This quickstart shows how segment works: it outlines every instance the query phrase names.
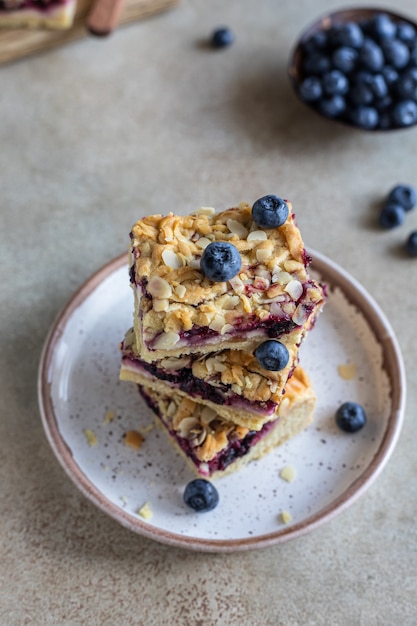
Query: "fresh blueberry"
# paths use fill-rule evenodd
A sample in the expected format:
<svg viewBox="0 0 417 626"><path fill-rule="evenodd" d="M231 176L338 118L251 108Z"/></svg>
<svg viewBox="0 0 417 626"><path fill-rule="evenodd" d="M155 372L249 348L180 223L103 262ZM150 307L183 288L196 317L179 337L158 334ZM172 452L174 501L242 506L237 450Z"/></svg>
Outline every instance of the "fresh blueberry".
<svg viewBox="0 0 417 626"><path fill-rule="evenodd" d="M349 115L351 121L354 125L367 130L371 130L377 127L379 122L379 115L377 109L373 107L361 105L350 110Z"/></svg>
<svg viewBox="0 0 417 626"><path fill-rule="evenodd" d="M212 34L211 41L213 47L218 48L222 48L230 46L234 40L234 35L230 28L226 27L222 27L214 30Z"/></svg>
<svg viewBox="0 0 417 626"><path fill-rule="evenodd" d="M395 37L397 29L396 24L392 20L387 14L379 14L370 20L370 27L371 31L377 39L382 40L380 41L390 39Z"/></svg>
<svg viewBox="0 0 417 626"><path fill-rule="evenodd" d="M359 48L363 45L364 37L361 27L357 23L353 22L348 22L343 25L336 27L333 31L332 36L332 40L335 45L352 47L353 48Z"/></svg>
<svg viewBox="0 0 417 626"><path fill-rule="evenodd" d="M405 244L406 251L410 256L417 257L417 231L413 231L409 236L406 241L406 246Z"/></svg>
<svg viewBox="0 0 417 626"><path fill-rule="evenodd" d="M379 122L378 128L385 130L391 129L392 125L391 117L389 113L390 112L385 111L380 113Z"/></svg>
<svg viewBox="0 0 417 626"><path fill-rule="evenodd" d="M391 108L393 101L392 97L388 95L383 98L378 98L380 99L375 100L374 105L377 110L381 113L383 112L387 112L387 110ZM381 119L380 117L379 126L381 126Z"/></svg>
<svg viewBox="0 0 417 626"><path fill-rule="evenodd" d="M396 69L389 65L385 65L382 69L381 72L387 84L390 85L394 84L398 79L399 74L398 73Z"/></svg>
<svg viewBox="0 0 417 626"><path fill-rule="evenodd" d="M401 41L397 39L389 39L382 42L381 46L387 63L397 69L402 69L408 64L410 57L410 53L408 48L406 44Z"/></svg>
<svg viewBox="0 0 417 626"><path fill-rule="evenodd" d="M346 47L340 47L335 50L332 55L332 63L334 67L342 72L348 74L353 71L358 57L358 53L356 49L350 47L344 46Z"/></svg>
<svg viewBox="0 0 417 626"><path fill-rule="evenodd" d="M416 37L416 33L415 29L412 24L407 22L403 21L398 23L397 24L397 32L396 34L397 38L405 43L412 43Z"/></svg>
<svg viewBox="0 0 417 626"><path fill-rule="evenodd" d="M202 271L206 278L215 282L221 282L231 280L239 271L241 267L241 258L238 250L232 243L216 241L211 243L205 248L201 258L200 266Z"/></svg>
<svg viewBox="0 0 417 626"><path fill-rule="evenodd" d="M388 96L388 89L387 84L382 73L373 75L369 85L374 96L379 99Z"/></svg>
<svg viewBox="0 0 417 626"><path fill-rule="evenodd" d="M330 96L338 95L342 95L346 94L349 88L349 83L345 75L339 70L335 69L325 74L324 75L322 80L323 88L326 94Z"/></svg>
<svg viewBox="0 0 417 626"><path fill-rule="evenodd" d="M410 126L417 123L417 104L412 100L406 99L408 100L403 100L398 103L393 107L392 116L393 121L395 126L401 127L405 127Z"/></svg>
<svg viewBox="0 0 417 626"><path fill-rule="evenodd" d="M303 44L303 50L306 54L310 54L316 52L325 48L327 44L327 35L326 31L320 30L322 31L318 31L309 37Z"/></svg>
<svg viewBox="0 0 417 626"><path fill-rule="evenodd" d="M409 65L412 66L416 66L417 64L417 44L413 45L412 45L410 49L410 58Z"/></svg>
<svg viewBox="0 0 417 626"><path fill-rule="evenodd" d="M258 227L267 229L281 227L288 217L289 211L287 204L283 199L274 195L267 195L257 200L252 207L252 216Z"/></svg>
<svg viewBox="0 0 417 626"><path fill-rule="evenodd" d="M359 60L363 67L374 72L380 72L384 64L384 57L383 52L380 46L370 39L366 39L362 47L359 52Z"/></svg>
<svg viewBox="0 0 417 626"><path fill-rule="evenodd" d="M270 371L280 371L287 366L289 359L289 354L285 345L275 340L267 340L259 345L255 350L254 354L260 365L263 368Z"/></svg>
<svg viewBox="0 0 417 626"><path fill-rule="evenodd" d="M338 409L335 416L337 425L343 430L351 433L356 432L365 426L367 419L364 408L359 404L355 402L344 402Z"/></svg>
<svg viewBox="0 0 417 626"><path fill-rule="evenodd" d="M409 185L401 184L396 186L392 189L388 195L387 203L391 203L398 204L407 212L414 208L417 202L417 196L416 189Z"/></svg>
<svg viewBox="0 0 417 626"><path fill-rule="evenodd" d="M320 99L322 95L322 87L321 82L319 78L314 76L310 76L305 78L301 84L299 90L299 94L302 100L306 102L314 102Z"/></svg>
<svg viewBox="0 0 417 626"><path fill-rule="evenodd" d="M212 510L219 504L219 495L215 486L207 480L203 479L194 479L186 485L183 497L185 504L197 512L207 512Z"/></svg>
<svg viewBox="0 0 417 626"><path fill-rule="evenodd" d="M396 84L396 90L398 94L401 98L417 100L417 67L407 69L400 75Z"/></svg>
<svg viewBox="0 0 417 626"><path fill-rule="evenodd" d="M340 95L335 95L335 96L328 98L323 99L318 103L318 107L321 113L325 116L329 118L335 118L339 116L344 112L346 107L346 103L344 97Z"/></svg>
<svg viewBox="0 0 417 626"><path fill-rule="evenodd" d="M373 102L374 96L371 86L363 82L356 82L352 87L349 93L349 98L351 102L355 105L367 105Z"/></svg>
<svg viewBox="0 0 417 626"><path fill-rule="evenodd" d="M405 216L405 212L403 208L398 204L391 203L387 203L382 209L379 216L379 222L382 227L386 229L391 229L400 226L404 222Z"/></svg>
<svg viewBox="0 0 417 626"><path fill-rule="evenodd" d="M306 75L312 74L317 75L323 74L330 70L330 59L324 54L317 52L313 52L312 54L304 55L302 66L304 71Z"/></svg>

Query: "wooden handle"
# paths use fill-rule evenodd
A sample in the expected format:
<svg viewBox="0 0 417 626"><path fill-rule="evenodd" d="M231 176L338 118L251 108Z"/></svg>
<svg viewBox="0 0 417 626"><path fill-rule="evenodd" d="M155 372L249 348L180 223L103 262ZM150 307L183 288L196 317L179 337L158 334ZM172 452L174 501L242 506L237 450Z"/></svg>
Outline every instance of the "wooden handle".
<svg viewBox="0 0 417 626"><path fill-rule="evenodd" d="M97 36L107 36L117 27L123 6L125 0L96 0L87 20L87 29L93 34Z"/></svg>

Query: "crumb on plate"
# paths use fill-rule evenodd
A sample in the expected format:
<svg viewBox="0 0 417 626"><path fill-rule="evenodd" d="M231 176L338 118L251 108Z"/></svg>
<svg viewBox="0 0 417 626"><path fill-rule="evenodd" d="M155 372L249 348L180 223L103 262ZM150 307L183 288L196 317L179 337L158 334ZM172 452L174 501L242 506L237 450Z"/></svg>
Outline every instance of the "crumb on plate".
<svg viewBox="0 0 417 626"><path fill-rule="evenodd" d="M292 520L292 516L290 512L286 511L282 511L280 515L280 519L284 524L288 524Z"/></svg>
<svg viewBox="0 0 417 626"><path fill-rule="evenodd" d="M90 429L85 429L84 432L84 434L90 446L95 446L97 443L97 438L94 432Z"/></svg>
<svg viewBox="0 0 417 626"><path fill-rule="evenodd" d="M103 422L103 424L107 425L113 421L115 416L115 412L111 410L108 410L105 414Z"/></svg>
<svg viewBox="0 0 417 626"><path fill-rule="evenodd" d="M355 378L356 376L356 365L353 363L348 363L346 364L340 364L338 367L338 373L341 378L345 380L351 380Z"/></svg>
<svg viewBox="0 0 417 626"><path fill-rule="evenodd" d="M296 477L297 473L295 468L290 465L286 465L280 472L279 476L285 480L285 481L290 482L294 481Z"/></svg>
<svg viewBox="0 0 417 626"><path fill-rule="evenodd" d="M125 445L126 445L136 450L138 450L141 446L144 440L143 436L137 431L133 430L131 430L126 432L125 441Z"/></svg>
<svg viewBox="0 0 417 626"><path fill-rule="evenodd" d="M150 502L146 502L142 507L138 509L137 513L144 519L147 520L153 517L153 513L151 509L151 505Z"/></svg>

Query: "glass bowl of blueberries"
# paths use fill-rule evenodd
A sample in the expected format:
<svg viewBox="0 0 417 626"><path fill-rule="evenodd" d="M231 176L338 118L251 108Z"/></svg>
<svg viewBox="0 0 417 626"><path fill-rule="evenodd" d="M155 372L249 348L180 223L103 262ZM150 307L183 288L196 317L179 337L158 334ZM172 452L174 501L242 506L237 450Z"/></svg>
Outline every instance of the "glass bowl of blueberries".
<svg viewBox="0 0 417 626"><path fill-rule="evenodd" d="M288 69L289 78L299 99L324 117L354 127L371 131L384 131L408 128L417 124L417 26L412 20L390 11L373 8L352 8L337 11L319 19L305 30L292 53Z"/></svg>

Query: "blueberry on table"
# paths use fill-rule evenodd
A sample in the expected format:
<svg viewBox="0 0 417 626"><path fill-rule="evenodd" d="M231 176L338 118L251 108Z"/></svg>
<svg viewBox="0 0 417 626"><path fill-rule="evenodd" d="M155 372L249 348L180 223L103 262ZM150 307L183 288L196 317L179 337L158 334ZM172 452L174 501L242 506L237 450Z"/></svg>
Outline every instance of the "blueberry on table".
<svg viewBox="0 0 417 626"><path fill-rule="evenodd" d="M403 207L398 204L390 203L384 206L381 211L379 217L379 222L382 227L387 229L391 229L400 226L404 222L405 216L405 212Z"/></svg>
<svg viewBox="0 0 417 626"><path fill-rule="evenodd" d="M289 210L285 201L281 198L275 195L267 195L257 200L252 207L252 216L258 227L267 229L276 228L282 226L288 218Z"/></svg>
<svg viewBox="0 0 417 626"><path fill-rule="evenodd" d="M259 345L255 350L254 354L260 365L263 368L270 371L279 371L285 368L289 360L289 354L285 345L278 341L274 340L267 340Z"/></svg>
<svg viewBox="0 0 417 626"><path fill-rule="evenodd" d="M238 274L241 267L241 258L238 249L232 244L228 242L215 242L209 244L204 250L200 263L200 268L206 278L215 282L221 282L228 281Z"/></svg>
<svg viewBox="0 0 417 626"><path fill-rule="evenodd" d="M338 409L335 416L337 425L346 432L354 433L364 427L367 420L365 410L360 404L353 402L344 402Z"/></svg>
<svg viewBox="0 0 417 626"><path fill-rule="evenodd" d="M222 27L214 30L212 34L211 41L213 47L218 48L224 48L230 46L234 40L234 36L232 31L227 27Z"/></svg>
<svg viewBox="0 0 417 626"><path fill-rule="evenodd" d="M409 185L401 184L396 186L392 189L388 195L388 203L392 203L399 204L405 211L409 211L414 208L417 202L417 196L416 189Z"/></svg>
<svg viewBox="0 0 417 626"><path fill-rule="evenodd" d="M406 246L405 244L406 251L409 255L413 257L417 257L417 231L413 231L409 236L406 241Z"/></svg>
<svg viewBox="0 0 417 626"><path fill-rule="evenodd" d="M212 510L219 504L219 495L217 490L212 483L204 479L195 479L186 485L183 497L185 504L197 512L207 512Z"/></svg>

